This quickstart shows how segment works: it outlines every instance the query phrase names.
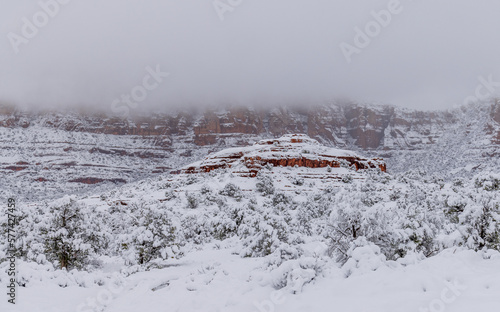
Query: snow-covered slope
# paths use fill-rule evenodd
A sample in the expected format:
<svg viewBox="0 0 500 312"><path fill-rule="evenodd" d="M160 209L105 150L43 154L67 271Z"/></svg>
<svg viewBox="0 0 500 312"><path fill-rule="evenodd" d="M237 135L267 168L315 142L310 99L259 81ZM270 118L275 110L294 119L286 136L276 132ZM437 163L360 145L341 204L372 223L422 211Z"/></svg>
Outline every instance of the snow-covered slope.
<svg viewBox="0 0 500 312"><path fill-rule="evenodd" d="M260 150L270 160L308 159L322 161L321 155L355 158L360 164L369 164L369 160L353 152L324 147L308 137L291 135L277 140L266 140L252 146L218 152L177 172L163 174L90 195L68 196L54 201L19 203L18 239L16 244L19 272L19 311L126 311L171 309L175 311L329 311L409 311L430 310L469 311L473 306L488 310L498 306L500 246L500 175L490 173L446 183L438 178L421 175L417 170L395 176L387 173L378 166L306 166L275 166L269 161L254 175L239 174L238 163ZM213 170L189 170L237 153L236 162ZM0 261L0 283L7 280L7 261ZM7 239L1 238L0 259L5 259ZM6 228L6 213L0 214L0 227ZM333 172L341 179L324 179ZM2 311L12 307L1 301Z"/></svg>
<svg viewBox="0 0 500 312"><path fill-rule="evenodd" d="M59 197L71 193L91 193L98 189L108 188L167 172L201 159L210 153L230 147L249 146L260 140L278 138L287 133L303 133L329 147L353 150L374 158L382 158L387 162L389 171L394 173L414 169L424 170L450 179L456 176L473 175L483 170L499 171L500 117L500 103L493 101L459 108L446 112L422 112L388 106L365 105L352 103L296 108L287 107L266 109L230 108L196 112L182 111L131 118L126 121L102 115L85 115L76 113L24 112L0 107L0 195L4 197L12 195L24 200L40 200Z"/></svg>

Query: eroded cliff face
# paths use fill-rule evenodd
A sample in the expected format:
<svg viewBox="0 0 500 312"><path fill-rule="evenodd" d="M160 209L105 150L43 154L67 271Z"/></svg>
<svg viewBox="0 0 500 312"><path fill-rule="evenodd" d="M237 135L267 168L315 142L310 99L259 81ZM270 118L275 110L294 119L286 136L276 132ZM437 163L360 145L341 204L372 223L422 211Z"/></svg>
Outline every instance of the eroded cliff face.
<svg viewBox="0 0 500 312"><path fill-rule="evenodd" d="M492 104L491 111L491 116L494 121L499 124L500 124L500 100L495 100L495 102L496 103Z"/></svg>
<svg viewBox="0 0 500 312"><path fill-rule="evenodd" d="M441 132L449 125L457 122L452 114L443 112L437 113L421 112L395 108L390 106L365 106L352 104L350 105L328 105L304 108L280 108L264 109L230 108L222 110L208 110L204 112L177 112L173 114L158 114L146 117L135 117L127 120L101 115L88 116L55 114L33 115L4 109L0 111L0 126L10 128L27 128L36 126L74 132L79 132L125 136L157 137L162 140L155 140L155 144L166 147L172 143L167 137L181 137L186 142L201 146L224 144L226 138L238 138L244 135L258 137L277 137L290 133L304 133L326 144L349 147L353 145L361 149L385 149L416 148L420 145L430 144L440 137ZM499 108L492 112L492 119L498 123L500 117ZM246 145L250 142L240 141L239 145Z"/></svg>
<svg viewBox="0 0 500 312"><path fill-rule="evenodd" d="M242 134L277 137L289 133L304 133L326 144L346 147L355 146L360 149L366 150L373 149L397 149L418 148L434 142L439 138L448 125L456 122L453 114L447 113L420 112L396 108L389 106L333 105L312 107L305 109L283 108L266 110L227 110L218 114L211 112L206 113L196 121L194 125L195 143L200 146L217 144L228 137L236 137Z"/></svg>
<svg viewBox="0 0 500 312"><path fill-rule="evenodd" d="M493 121L491 124L492 134L494 143L499 144L500 144L500 100L496 100L494 104L491 109L491 117Z"/></svg>

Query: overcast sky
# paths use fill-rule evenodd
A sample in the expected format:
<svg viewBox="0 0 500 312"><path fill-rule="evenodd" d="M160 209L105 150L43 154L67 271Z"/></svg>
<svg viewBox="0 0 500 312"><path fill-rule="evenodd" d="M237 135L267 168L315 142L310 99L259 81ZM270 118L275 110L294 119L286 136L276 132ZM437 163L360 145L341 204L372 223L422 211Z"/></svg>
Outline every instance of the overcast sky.
<svg viewBox="0 0 500 312"><path fill-rule="evenodd" d="M345 96L355 100L390 104L419 109L449 108L475 93L479 76L500 82L500 0L471 0L401 0L398 7L389 0L241 0L220 0L220 4L233 2L232 11L215 10L212 0L64 0L58 11L46 21L38 0L1 0L0 21L0 101L39 106L51 104L60 106L85 105L108 107L123 94L129 94L146 80L148 84L147 98L140 103L142 109L180 105L199 105L219 103L255 104L270 103L312 103ZM391 2L394 7L391 21L377 30L376 19L370 12L387 10ZM366 47L355 47L356 26L365 32L366 25L371 25L372 37ZM159 66L169 77L161 77L159 83L146 77ZM341 48L342 42L357 49L348 62ZM36 30L26 28L26 20L31 22L38 17ZM52 0L39 0L46 4Z"/></svg>

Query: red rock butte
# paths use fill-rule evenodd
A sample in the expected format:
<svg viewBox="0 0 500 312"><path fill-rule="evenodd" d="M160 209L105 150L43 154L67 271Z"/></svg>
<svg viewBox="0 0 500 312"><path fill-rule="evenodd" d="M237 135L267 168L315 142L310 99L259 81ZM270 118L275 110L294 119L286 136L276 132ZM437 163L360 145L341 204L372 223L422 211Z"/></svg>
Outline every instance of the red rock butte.
<svg viewBox="0 0 500 312"><path fill-rule="evenodd" d="M370 159L364 158L351 151L344 150L323 146L317 141L303 134L290 134L277 139L264 140L260 141L252 146L237 148L231 148L210 155L201 161L192 164L172 173L182 173L186 174L203 173L207 173L217 169L231 169L234 173L244 176L255 177L260 170L269 164L276 167L336 168L345 167L351 167L357 171L377 168L384 172L386 171L386 164L382 159L378 158Z"/></svg>

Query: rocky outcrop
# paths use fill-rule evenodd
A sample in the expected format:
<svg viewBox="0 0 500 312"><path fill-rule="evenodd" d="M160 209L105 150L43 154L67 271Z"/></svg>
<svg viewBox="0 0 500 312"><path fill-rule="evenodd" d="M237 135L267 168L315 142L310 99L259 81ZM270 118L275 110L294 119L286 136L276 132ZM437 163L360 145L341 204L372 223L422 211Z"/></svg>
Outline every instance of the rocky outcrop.
<svg viewBox="0 0 500 312"><path fill-rule="evenodd" d="M492 119L497 123L500 124L500 101L498 98L492 106L491 115Z"/></svg>
<svg viewBox="0 0 500 312"><path fill-rule="evenodd" d="M8 166L4 168L5 170L20 171L24 170L28 168L27 166Z"/></svg>
<svg viewBox="0 0 500 312"><path fill-rule="evenodd" d="M369 159L363 158L350 151L329 148L321 145L316 141L303 134L294 134L290 135L286 135L278 139L267 140L263 140L249 147L229 149L210 155L200 162L195 163L175 172L188 174L199 173L205 173L220 169L233 169L235 173L245 176L255 177L260 170L270 165L274 167L292 167L297 168L301 167L310 168L333 168L350 167L357 171L361 170L378 168L382 171L386 172L386 163L381 159Z"/></svg>
<svg viewBox="0 0 500 312"><path fill-rule="evenodd" d="M118 183L126 183L127 181L123 179L105 179L90 177L87 177L83 178L79 178L70 180L67 182L74 183L79 183L92 185L93 184L97 184L105 182Z"/></svg>

